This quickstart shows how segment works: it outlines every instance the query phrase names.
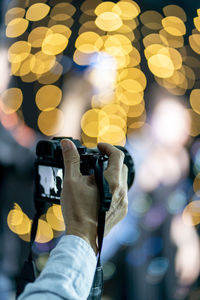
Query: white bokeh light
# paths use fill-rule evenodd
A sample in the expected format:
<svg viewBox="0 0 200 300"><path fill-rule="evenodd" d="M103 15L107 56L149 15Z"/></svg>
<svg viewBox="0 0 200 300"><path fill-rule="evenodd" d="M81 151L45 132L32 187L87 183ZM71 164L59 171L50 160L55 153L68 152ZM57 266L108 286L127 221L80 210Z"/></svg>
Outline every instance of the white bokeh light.
<svg viewBox="0 0 200 300"><path fill-rule="evenodd" d="M159 142L167 146L177 148L175 147L183 146L186 142L188 138L189 134L190 126L190 119L189 115L187 111L181 103L172 98L167 98L163 99L157 104L152 117L152 125L153 131L155 135Z"/></svg>

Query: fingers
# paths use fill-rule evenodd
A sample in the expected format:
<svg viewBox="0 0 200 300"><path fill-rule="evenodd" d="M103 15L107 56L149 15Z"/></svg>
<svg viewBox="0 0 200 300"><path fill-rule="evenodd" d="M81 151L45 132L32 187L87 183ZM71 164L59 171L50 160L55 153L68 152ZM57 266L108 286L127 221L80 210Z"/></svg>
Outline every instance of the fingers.
<svg viewBox="0 0 200 300"><path fill-rule="evenodd" d="M65 170L65 178L79 177L81 175L80 170L80 157L77 149L73 142L67 139L63 139L65 140L61 140L61 146L63 155Z"/></svg>
<svg viewBox="0 0 200 300"><path fill-rule="evenodd" d="M128 169L126 165L124 164L122 168L121 177L120 185L119 188L114 191L113 197L111 205L111 209L114 211L116 211L120 204L122 211L127 204L128 206L127 187L127 183Z"/></svg>
<svg viewBox="0 0 200 300"><path fill-rule="evenodd" d="M128 170L127 166L124 163L122 167L121 178L121 188L114 191L113 195L110 209L107 213L106 215L106 219L105 236L109 233L112 227L113 227L126 216L128 209L128 198L127 194L128 186L127 184Z"/></svg>
<svg viewBox="0 0 200 300"><path fill-rule="evenodd" d="M106 170L104 171L104 175L106 179L108 182L111 192L111 193L115 193L113 192L120 187L121 176L122 168L124 160L124 153L115 147L109 144L105 143L100 143L99 142L98 147L102 154L106 154L109 158L108 159L108 166Z"/></svg>
<svg viewBox="0 0 200 300"><path fill-rule="evenodd" d="M121 169L123 164L124 158L124 153L122 151L111 145L106 143L98 143L98 148L101 152L102 154L106 154L109 158L108 167L113 166L119 167L120 171Z"/></svg>

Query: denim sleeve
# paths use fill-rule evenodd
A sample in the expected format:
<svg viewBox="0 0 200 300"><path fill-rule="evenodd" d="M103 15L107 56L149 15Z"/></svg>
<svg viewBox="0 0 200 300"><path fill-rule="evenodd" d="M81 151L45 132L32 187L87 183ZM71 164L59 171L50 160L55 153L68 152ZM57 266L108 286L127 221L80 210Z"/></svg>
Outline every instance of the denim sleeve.
<svg viewBox="0 0 200 300"><path fill-rule="evenodd" d="M52 251L45 267L35 282L27 285L24 291L18 298L18 300L58 300L62 299L69 300L84 300L88 297L92 284L97 262L95 253L88 243L76 236L71 235L67 235L62 237L58 244Z"/></svg>

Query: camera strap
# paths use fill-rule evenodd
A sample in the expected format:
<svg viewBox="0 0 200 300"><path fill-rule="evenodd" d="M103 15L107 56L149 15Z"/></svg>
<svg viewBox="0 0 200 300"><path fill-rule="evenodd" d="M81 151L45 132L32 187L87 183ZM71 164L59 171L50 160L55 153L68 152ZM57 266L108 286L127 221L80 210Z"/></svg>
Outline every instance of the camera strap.
<svg viewBox="0 0 200 300"><path fill-rule="evenodd" d="M98 237L98 245L99 251L97 265L91 290L87 300L100 300L103 292L103 269L101 263L101 253L103 242L105 226L106 214L110 207L112 199L112 195L109 191L109 186L103 174L104 169L103 166L103 161L101 157L96 163L95 172L95 178L97 186L99 191L100 197L100 203L98 219L98 227L97 231Z"/></svg>
<svg viewBox="0 0 200 300"><path fill-rule="evenodd" d="M36 235L37 231L39 218L40 218L44 211L44 203L36 201L36 199L35 198L35 203L36 213L34 217L31 229L30 248L29 256L27 260L25 262L23 266L19 276L17 280L17 287L16 296L18 297L23 291L25 287L28 283L34 282L37 277L37 271L35 263L32 254L32 247L35 240Z"/></svg>

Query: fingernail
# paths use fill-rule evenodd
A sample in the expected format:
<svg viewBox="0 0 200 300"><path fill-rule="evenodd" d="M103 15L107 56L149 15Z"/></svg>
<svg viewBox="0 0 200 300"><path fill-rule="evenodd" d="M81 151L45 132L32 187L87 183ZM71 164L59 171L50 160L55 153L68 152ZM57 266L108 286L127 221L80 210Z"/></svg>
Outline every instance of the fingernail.
<svg viewBox="0 0 200 300"><path fill-rule="evenodd" d="M67 140L62 140L61 143L61 147L63 151L67 151L71 149L72 147L71 142Z"/></svg>

